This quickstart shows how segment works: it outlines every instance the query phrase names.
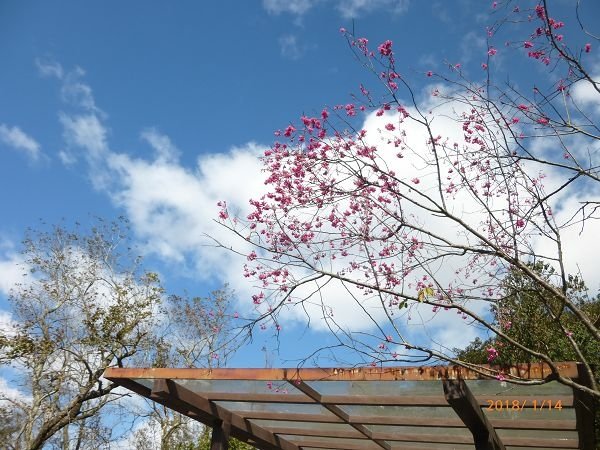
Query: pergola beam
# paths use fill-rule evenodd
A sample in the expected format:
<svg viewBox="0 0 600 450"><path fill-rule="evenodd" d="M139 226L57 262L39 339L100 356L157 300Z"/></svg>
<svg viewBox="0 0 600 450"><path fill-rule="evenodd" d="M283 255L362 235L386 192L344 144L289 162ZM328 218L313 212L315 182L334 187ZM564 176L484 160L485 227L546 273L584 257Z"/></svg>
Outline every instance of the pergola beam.
<svg viewBox="0 0 600 450"><path fill-rule="evenodd" d="M421 417L407 416L349 414L348 421L368 425L408 426L454 428L464 428L464 423L458 418L446 418L428 417L425 423ZM342 419L334 415L315 414L246 410L234 410L238 414L247 419L261 419L282 422L329 423L343 423ZM568 431L577 429L575 420L566 419L562 420L538 419L533 420L489 419L495 429L530 430L547 430Z"/></svg>
<svg viewBox="0 0 600 450"><path fill-rule="evenodd" d="M172 379L237 380L270 381L286 381L298 379L305 381L440 381L446 378L461 378L466 380L487 379L482 373L459 366L427 366L413 367L404 366L400 367L312 368L265 368L261 369L231 368L215 368L211 369L191 368L107 368L105 373L105 377L117 376L121 378ZM513 376L524 379L544 379L553 373L549 366L543 363L526 363L512 366L505 371L507 377ZM561 362L556 364L557 370L562 376L574 378L578 376L577 362ZM495 369L487 365L481 365L480 370L485 373L489 372L488 377L496 374Z"/></svg>
<svg viewBox="0 0 600 450"><path fill-rule="evenodd" d="M322 406L331 412L353 428L369 439L379 447L385 450L390 450L391 447L384 441L378 439L374 439L370 430L364 425L350 422L349 417L340 407L334 404L323 403L323 396L317 391L303 381L296 379L292 380L287 380L299 390L315 401L322 404Z"/></svg>
<svg viewBox="0 0 600 450"><path fill-rule="evenodd" d="M579 424L578 431L579 443L581 450L592 450L596 449L596 442L594 430L594 422L596 414L596 402L592 396L578 389L574 389L574 406L576 415L576 419ZM581 384L588 387L592 387L592 381L584 365L579 363L577 381Z"/></svg>
<svg viewBox="0 0 600 450"><path fill-rule="evenodd" d="M474 442L477 450L503 450L505 445L535 448L570 448L595 449L590 423L594 409L593 400L575 389L574 399L561 388L535 389L526 395L506 396L505 391L493 396L494 404L520 403L521 410L527 410L526 419L488 418L484 407L489 407L490 395L474 397L464 379L485 380L486 376L454 366L417 367L326 369L317 368L299 369L109 369L104 373L106 378L143 396L212 427L211 450L227 450L230 435L249 443L262 450L303 450L307 448L332 448L364 450L423 449L450 444L461 448ZM507 376L540 379L552 374L544 364L526 364L504 369ZM418 395L409 389L396 389L395 381L421 381L442 383L444 395L429 388L423 390L424 395ZM532 412L542 401L561 405L570 413L560 421L558 413L547 418ZM557 363L559 373L584 385L586 372L576 363ZM376 382L387 385L382 389L363 389L362 383ZM515 430L500 441L496 429ZM272 384L289 383L294 389L271 389ZM328 382L342 381L342 388L329 389ZM423 427L422 432L399 428L408 427ZM450 431L461 428L471 432L467 434ZM518 430L540 430L536 435ZM255 381L238 387L236 382ZM434 407L437 413L430 416L427 412ZM544 435L543 430L554 430L553 434ZM267 381L264 386L256 381ZM560 437L559 431L568 432Z"/></svg>
<svg viewBox="0 0 600 450"><path fill-rule="evenodd" d="M212 427L212 431L211 440L210 450L228 450L229 446L229 441L231 425L229 422L223 422L216 424Z"/></svg>
<svg viewBox="0 0 600 450"><path fill-rule="evenodd" d="M244 419L244 418L221 407L189 390L172 380L164 379L156 379L151 393L155 396L163 397L166 401L167 406L171 401L179 401L188 405L192 408L200 410L208 414L225 423L230 424L232 435L235 430L241 430L240 436L244 436L251 435L256 441L255 446L267 449L296 450L300 450L299 447L283 438L277 436L265 429Z"/></svg>
<svg viewBox="0 0 600 450"><path fill-rule="evenodd" d="M443 386L445 397L448 403L471 432L475 443L476 450L505 450L504 446L497 434L494 428L488 420L474 396L463 379L443 379Z"/></svg>

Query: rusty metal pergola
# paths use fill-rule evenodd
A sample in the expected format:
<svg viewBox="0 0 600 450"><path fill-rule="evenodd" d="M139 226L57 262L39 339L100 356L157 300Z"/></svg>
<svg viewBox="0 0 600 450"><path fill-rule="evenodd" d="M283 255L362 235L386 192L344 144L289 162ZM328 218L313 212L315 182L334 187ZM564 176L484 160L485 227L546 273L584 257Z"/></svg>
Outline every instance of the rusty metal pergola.
<svg viewBox="0 0 600 450"><path fill-rule="evenodd" d="M335 449L358 450L476 450L595 449L594 402L591 397L554 381L541 384L516 385L487 378L477 372L453 366L425 366L419 367L263 369L175 369L111 368L105 371L106 378L136 393L201 422L213 428L211 450L226 449L229 437L234 437L263 450L298 450ZM538 363L509 367L506 373L530 381L546 379L552 374L546 365ZM583 382L584 372L576 362L558 363L561 375Z"/></svg>

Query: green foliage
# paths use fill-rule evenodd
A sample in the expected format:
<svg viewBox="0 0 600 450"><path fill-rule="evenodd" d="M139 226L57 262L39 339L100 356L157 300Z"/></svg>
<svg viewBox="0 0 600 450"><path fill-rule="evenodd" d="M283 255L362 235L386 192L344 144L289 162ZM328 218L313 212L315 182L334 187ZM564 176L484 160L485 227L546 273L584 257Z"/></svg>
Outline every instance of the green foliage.
<svg viewBox="0 0 600 450"><path fill-rule="evenodd" d="M14 287L9 297L16 326L15 330L0 330L0 364L11 365L18 371L13 383L31 400L11 403L11 413L22 418L12 436L0 442L0 447L11 441L17 448L38 449L51 441L71 439L69 433L88 425L94 427L84 430L88 447L94 447L91 436L101 436L99 414L115 397L111 392L115 387L101 378L106 367L121 366L128 360L143 361L153 349L155 340L152 331L155 325L154 311L161 300L163 290L156 274L143 272L140 258L132 253L127 238L127 222L105 223L99 220L96 227L85 229L79 225L71 230L61 226L28 232L23 243L23 281Z"/></svg>
<svg viewBox="0 0 600 450"><path fill-rule="evenodd" d="M103 370L112 366L215 367L225 364L229 355L237 348L229 309L234 294L226 288L213 292L208 297L165 296L157 274L143 270L140 257L133 253L128 237L128 222L106 223L99 220L94 228L86 229L79 225L71 229L61 226L28 231L23 243L22 258L23 280L13 288L9 298L16 326L15 330L0 330L0 364L18 368L13 385L32 400L9 403L10 409L0 409L0 448L38 449L47 446L62 448L97 448L114 437L102 417L107 408L116 408L114 385L102 379ZM202 448L197 438L201 425L155 403L146 410L110 411L148 417L160 432L155 435L140 433L136 436L136 449L154 448L158 436L160 447L182 450ZM233 440L232 449L252 448Z"/></svg>
<svg viewBox="0 0 600 450"><path fill-rule="evenodd" d="M202 435L195 447L190 447L178 448L175 450L210 450L211 435L212 433L210 428L205 428L205 431ZM234 438L230 438L229 443L229 450L253 450L255 447Z"/></svg>
<svg viewBox="0 0 600 450"><path fill-rule="evenodd" d="M16 411L13 410L7 406L0 406L0 444L6 443L8 447L0 447L9 449L16 448L10 443L12 438L18 431L23 420L23 416Z"/></svg>
<svg viewBox="0 0 600 450"><path fill-rule="evenodd" d="M226 287L214 291L205 297L192 297L173 295L169 296L163 306L163 310L168 326L165 336L158 345L154 367L221 367L227 362L228 358L238 347L236 340L237 336L232 327L232 317L230 309L233 292Z"/></svg>
<svg viewBox="0 0 600 450"><path fill-rule="evenodd" d="M600 343L589 332L579 319L559 300L546 292L540 291L539 286L520 272L515 271L507 276L502 285L503 297L493 306L494 324L508 336L531 351L526 351L517 347L505 339L495 336L484 340L477 338L464 349L455 349L458 358L469 363L488 363L488 348L495 348L498 352L498 356L492 363L503 365L541 361L535 353L545 354L554 361L579 361L584 360L598 368L600 363ZM600 322L600 296L588 299L586 286L578 276L569 276L566 285L568 298L594 323ZM537 264L531 266L540 276L549 281L556 277L555 271L547 265Z"/></svg>

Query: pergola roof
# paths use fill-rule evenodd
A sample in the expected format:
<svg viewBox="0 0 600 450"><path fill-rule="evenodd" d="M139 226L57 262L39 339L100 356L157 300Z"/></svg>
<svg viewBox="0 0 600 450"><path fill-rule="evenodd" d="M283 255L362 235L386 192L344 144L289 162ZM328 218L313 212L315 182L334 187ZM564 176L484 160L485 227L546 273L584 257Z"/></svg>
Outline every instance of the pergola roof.
<svg viewBox="0 0 600 450"><path fill-rule="evenodd" d="M232 436L265 450L335 449L380 450L511 449L594 449L593 401L581 393L554 381L542 384L515 385L488 378L475 371L449 366L425 366L423 367L263 369L174 369L110 368L105 373L106 378L141 395L212 427L214 449ZM542 380L551 375L549 368L541 363L510 367L505 373L526 380ZM582 373L576 363L558 363L561 375L575 379Z"/></svg>

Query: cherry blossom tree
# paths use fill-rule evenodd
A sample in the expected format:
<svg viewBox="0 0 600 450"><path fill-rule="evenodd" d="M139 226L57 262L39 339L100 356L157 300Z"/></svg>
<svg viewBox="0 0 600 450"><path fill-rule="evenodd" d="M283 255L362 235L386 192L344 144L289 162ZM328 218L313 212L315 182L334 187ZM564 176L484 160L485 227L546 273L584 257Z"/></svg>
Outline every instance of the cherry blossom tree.
<svg viewBox="0 0 600 450"><path fill-rule="evenodd" d="M413 71L395 54L392 40L374 44L348 30L340 29L355 59L363 66L373 82L361 84L351 102L325 107L319 114L305 115L276 132L276 141L263 155L267 194L250 200L251 211L248 216L229 209L225 200L219 203L219 221L250 247L243 275L257 284L252 300L259 317L255 323L280 330L282 319L300 310L332 331L338 347L350 349L355 357L374 364L439 360L457 364L516 383L540 383L554 379L600 398L598 382L582 349L580 338L600 342L599 319L584 304L595 295L581 290L574 297L569 274L577 271L577 244L592 237L600 209L599 130L600 80L593 66L598 39L576 15L570 22L553 15L546 1L518 5L510 1L491 4L493 23L484 31L487 43L475 72L458 62L448 62L443 70ZM551 354L508 333L511 321L519 319L506 300L506 276L517 277L536 291L537 311L565 337L593 381L587 387L561 375ZM545 380L523 380L493 364L501 349L489 348L489 366L461 361L443 340L443 334L432 332L435 328L458 334L473 329L550 366L553 375ZM406 331L410 321L418 321L423 331L417 338ZM568 324L577 321L579 334L573 335ZM338 318L352 315L354 328ZM500 316L489 313L494 307L503 309ZM540 265L553 268L541 274Z"/></svg>

